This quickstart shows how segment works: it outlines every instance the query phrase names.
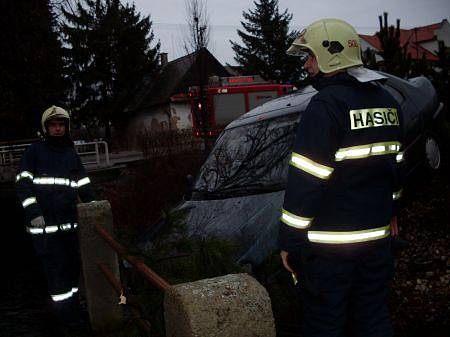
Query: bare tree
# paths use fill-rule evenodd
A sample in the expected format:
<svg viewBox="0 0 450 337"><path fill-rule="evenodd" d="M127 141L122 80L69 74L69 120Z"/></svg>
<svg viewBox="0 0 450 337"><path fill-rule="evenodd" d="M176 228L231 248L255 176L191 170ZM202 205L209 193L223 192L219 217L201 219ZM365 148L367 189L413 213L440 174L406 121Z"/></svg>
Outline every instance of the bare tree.
<svg viewBox="0 0 450 337"><path fill-rule="evenodd" d="M186 0L185 4L186 6L186 23L188 27L187 35L184 42L184 47L186 52L191 53L199 50L202 48L207 48L209 44L210 40L210 32L209 17L207 9L207 0Z"/></svg>
<svg viewBox="0 0 450 337"><path fill-rule="evenodd" d="M273 120L264 120L254 125L247 125L227 130L216 144L206 163L202 167L196 187L200 191L221 193L233 190L244 190L251 187L264 189L277 188L287 182L287 170L295 134L297 115L277 117L277 122Z"/></svg>
<svg viewBox="0 0 450 337"><path fill-rule="evenodd" d="M208 73L204 50L207 48L210 40L210 28L207 7L207 0L185 0L186 8L186 22L188 27L187 34L185 37L184 46L186 53L191 55L193 64L195 62L194 79L198 88L200 112L200 116L198 116L197 120L201 120L202 130L206 152L209 152L211 145L207 133L209 130L209 112L207 111L206 102L205 91L208 79L207 80Z"/></svg>

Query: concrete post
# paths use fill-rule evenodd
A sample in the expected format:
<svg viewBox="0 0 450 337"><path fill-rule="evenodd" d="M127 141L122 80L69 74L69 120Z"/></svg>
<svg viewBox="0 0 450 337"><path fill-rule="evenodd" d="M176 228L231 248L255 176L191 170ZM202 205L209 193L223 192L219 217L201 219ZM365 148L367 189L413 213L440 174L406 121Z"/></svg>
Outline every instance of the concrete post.
<svg viewBox="0 0 450 337"><path fill-rule="evenodd" d="M119 300L117 295L98 267L99 263L104 263L112 272L116 279L120 279L118 260L117 255L111 248L99 235L95 229L95 225L99 224L111 234L113 234L113 221L111 207L107 200L88 203L78 205L80 251L81 255L84 283L86 290L86 296L91 325L94 331L103 331L112 330L118 327L122 322L123 318L122 309L118 304Z"/></svg>
<svg viewBox="0 0 450 337"><path fill-rule="evenodd" d="M245 274L233 274L220 277L172 286L165 294L164 302L166 333L166 337L275 337L275 328L270 299L265 288L249 275Z"/></svg>

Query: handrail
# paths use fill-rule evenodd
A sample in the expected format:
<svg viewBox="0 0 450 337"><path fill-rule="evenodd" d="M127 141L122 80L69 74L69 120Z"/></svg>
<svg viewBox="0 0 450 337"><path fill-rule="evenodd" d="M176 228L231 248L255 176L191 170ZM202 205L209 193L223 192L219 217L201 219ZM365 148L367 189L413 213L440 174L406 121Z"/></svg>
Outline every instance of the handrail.
<svg viewBox="0 0 450 337"><path fill-rule="evenodd" d="M2 146L7 145L5 146L13 145L28 144L39 141L40 138L29 138L25 139L8 141L0 141L0 146Z"/></svg>
<svg viewBox="0 0 450 337"><path fill-rule="evenodd" d="M109 151L108 144L106 141L96 141L92 142L75 143L75 148L77 149L77 153L81 156L79 157L90 155L95 155L96 160L94 161L88 162L84 162L84 164L95 164L100 165L100 156L99 145L102 145L104 149L105 159L106 165L110 165ZM79 148L83 148L85 146L91 146L89 145L94 145L94 151L80 151Z"/></svg>
<svg viewBox="0 0 450 337"><path fill-rule="evenodd" d="M151 330L151 326L149 322L141 317L141 309L138 303L136 303L131 297L130 299L127 295L125 304L129 306L134 316L133 318L137 319L138 325L146 332L148 336L150 336ZM99 263L98 266L101 271L107 280L115 290L118 295L123 295L123 287L119 280L116 279L110 269L103 263Z"/></svg>
<svg viewBox="0 0 450 337"><path fill-rule="evenodd" d="M75 141L74 145L77 152L82 158L88 156L95 155L95 161L82 160L83 164L94 164L98 167L102 166L101 159L102 159L100 155L101 149L104 154L104 158L106 166L110 166L110 161L109 150L107 142L103 141L83 142L79 142ZM15 165L19 162L22 155L25 151L28 146L33 143L24 143L20 144L8 143L10 144L0 145L0 166L11 166ZM93 147L93 150L89 149L89 147Z"/></svg>
<svg viewBox="0 0 450 337"><path fill-rule="evenodd" d="M167 281L160 276L139 259L131 255L128 255L124 247L114 240L112 236L100 225L96 223L95 229L111 248L119 254L123 258L136 268L139 273L154 286L160 290L164 292L170 288L171 286Z"/></svg>

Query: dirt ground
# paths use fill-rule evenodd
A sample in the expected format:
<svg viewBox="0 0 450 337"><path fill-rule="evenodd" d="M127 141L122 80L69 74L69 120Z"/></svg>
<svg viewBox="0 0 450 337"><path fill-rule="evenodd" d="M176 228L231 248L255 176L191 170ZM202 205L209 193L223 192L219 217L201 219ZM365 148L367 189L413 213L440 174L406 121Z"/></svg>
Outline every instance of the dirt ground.
<svg viewBox="0 0 450 337"><path fill-rule="evenodd" d="M431 177L426 175L416 177L417 181L406 190L405 208L400 212L399 223L401 228L400 237L407 242L407 246L397 253L397 259L396 274L391 286L390 301L391 315L395 331L397 336L429 336L441 337L448 336L450 329L450 256L449 252L450 242L449 238L450 228L450 168L448 162L445 162L439 173Z"/></svg>

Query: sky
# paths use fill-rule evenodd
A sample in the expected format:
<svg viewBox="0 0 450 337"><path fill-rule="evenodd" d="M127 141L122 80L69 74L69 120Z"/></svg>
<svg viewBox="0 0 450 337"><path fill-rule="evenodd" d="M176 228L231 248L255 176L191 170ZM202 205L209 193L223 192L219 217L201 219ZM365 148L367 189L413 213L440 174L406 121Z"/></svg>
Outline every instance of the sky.
<svg viewBox="0 0 450 337"><path fill-rule="evenodd" d="M401 21L401 27L406 29L440 22L445 18L450 21L450 0L279 0L279 10L289 9L287 10L294 15L289 28L299 30L318 19L329 17L333 17L345 20L354 26L360 34L374 34L378 28L378 16L384 12L389 12L389 22L393 25L398 17ZM186 54L183 45L186 34L186 0L124 0L130 3L134 2L138 11L145 15L150 15L153 25L155 38L161 42L161 52L168 52L169 61ZM229 40L240 42L236 30L241 28L242 12L255 7L252 0L206 0L211 32L209 49L222 64L228 63L234 65L233 52Z"/></svg>

